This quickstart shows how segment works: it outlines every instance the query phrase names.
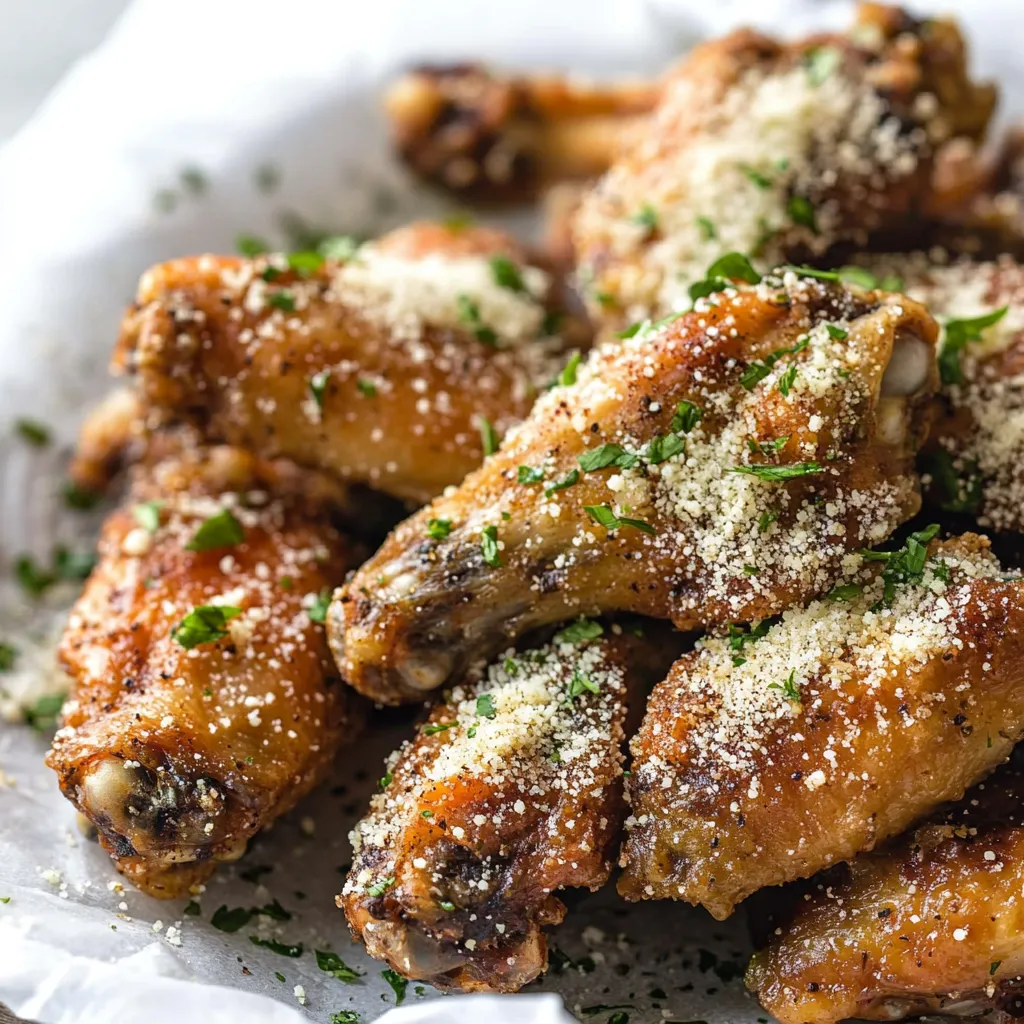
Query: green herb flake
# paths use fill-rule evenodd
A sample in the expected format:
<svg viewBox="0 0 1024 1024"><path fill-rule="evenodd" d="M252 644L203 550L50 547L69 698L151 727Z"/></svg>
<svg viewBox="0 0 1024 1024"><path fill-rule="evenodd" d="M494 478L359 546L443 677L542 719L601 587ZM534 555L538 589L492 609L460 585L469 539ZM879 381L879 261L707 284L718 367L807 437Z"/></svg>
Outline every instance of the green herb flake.
<svg viewBox="0 0 1024 1024"><path fill-rule="evenodd" d="M483 560L487 565L494 568L503 566L498 541L498 528L493 525L487 525L481 532L481 549Z"/></svg>
<svg viewBox="0 0 1024 1024"><path fill-rule="evenodd" d="M697 216L696 221L703 241L711 241L717 239L717 231L712 220L705 216Z"/></svg>
<svg viewBox="0 0 1024 1024"><path fill-rule="evenodd" d="M742 665L747 660L741 656L746 646L755 642L766 636L771 626L771 621L764 620L749 628L739 625L729 624L727 632L729 649L733 652L733 662L734 666Z"/></svg>
<svg viewBox="0 0 1024 1024"><path fill-rule="evenodd" d="M511 259L506 256L499 255L491 258L489 264L495 283L499 286L517 293L528 293L522 277L520 269Z"/></svg>
<svg viewBox="0 0 1024 1024"><path fill-rule="evenodd" d="M681 432L687 435L700 421L704 415L703 408L687 400L682 400L678 404L671 423L671 430L676 433Z"/></svg>
<svg viewBox="0 0 1024 1024"><path fill-rule="evenodd" d="M315 599L307 611L308 616L312 622L323 624L325 621L331 598L331 588L324 588L317 595Z"/></svg>
<svg viewBox="0 0 1024 1024"><path fill-rule="evenodd" d="M268 295L266 302L268 306L286 312L294 312L296 308L294 293L287 289L281 289Z"/></svg>
<svg viewBox="0 0 1024 1024"><path fill-rule="evenodd" d="M186 546L186 550L197 552L206 552L236 545L244 541L244 529L237 517L228 509L223 509L202 522Z"/></svg>
<svg viewBox="0 0 1024 1024"><path fill-rule="evenodd" d="M331 1014L329 1020L331 1024L360 1024L361 1017L357 1011L349 1010L344 1010Z"/></svg>
<svg viewBox="0 0 1024 1024"><path fill-rule="evenodd" d="M815 461L780 466L760 465L748 465L729 468L727 472L756 476L762 479L770 481L781 481L809 475L819 474L823 471L821 465Z"/></svg>
<svg viewBox="0 0 1024 1024"><path fill-rule="evenodd" d="M442 724L429 724L422 727L421 733L426 736L433 736L449 730L453 727L453 723L444 723Z"/></svg>
<svg viewBox="0 0 1024 1024"><path fill-rule="evenodd" d="M329 236L321 240L317 247L318 252L327 259L340 262L352 259L360 249L360 242L354 236L346 235Z"/></svg>
<svg viewBox="0 0 1024 1024"><path fill-rule="evenodd" d="M475 705L476 715L483 718L492 719L496 717L497 711L493 702L493 696L488 692L477 697Z"/></svg>
<svg viewBox="0 0 1024 1024"><path fill-rule="evenodd" d="M794 224L805 227L816 235L818 230L814 208L809 199L803 196L794 195L789 198L787 205L787 213Z"/></svg>
<svg viewBox="0 0 1024 1024"><path fill-rule="evenodd" d="M9 895L4 897L0 897L0 903L6 905L10 903L12 899Z"/></svg>
<svg viewBox="0 0 1024 1024"><path fill-rule="evenodd" d="M372 380L365 378L358 378L356 382L357 389L362 396L366 398L373 398L377 396L378 390L376 385Z"/></svg>
<svg viewBox="0 0 1024 1024"><path fill-rule="evenodd" d="M758 523L758 533L764 533L770 525L778 519L780 513L772 511L766 511L761 514Z"/></svg>
<svg viewBox="0 0 1024 1024"><path fill-rule="evenodd" d="M798 704L801 700L801 695L799 687L795 681L795 670L793 670L783 684L775 683L768 684L768 689L776 689L781 691L785 699Z"/></svg>
<svg viewBox="0 0 1024 1024"><path fill-rule="evenodd" d="M578 470L572 469L566 476L547 487L544 492L545 496L549 498L555 493L575 485L580 480L580 474Z"/></svg>
<svg viewBox="0 0 1024 1024"><path fill-rule="evenodd" d="M571 386L575 384L577 380L577 373L581 360L581 355L578 351L574 351L571 355L566 365L560 373L557 383L563 386Z"/></svg>
<svg viewBox="0 0 1024 1024"><path fill-rule="evenodd" d="M396 880L394 876L388 876L380 881L372 884L366 887L367 894L372 897L379 897L394 886Z"/></svg>
<svg viewBox="0 0 1024 1024"><path fill-rule="evenodd" d="M650 535L654 535L657 531L653 526L645 521L616 515L608 505L584 506L584 510L594 522L608 530L613 530L628 526Z"/></svg>
<svg viewBox="0 0 1024 1024"><path fill-rule="evenodd" d="M600 693L600 685L580 674L579 670L575 670L569 684L568 695L571 701L585 692L596 694Z"/></svg>
<svg viewBox="0 0 1024 1024"><path fill-rule="evenodd" d="M1008 312L1008 306L1004 306L989 313L973 318L948 320L944 326L944 338L939 354L938 361L941 380L947 384L959 384L964 382L964 376L960 364L960 354L970 342L982 340L982 332L1002 320Z"/></svg>
<svg viewBox="0 0 1024 1024"><path fill-rule="evenodd" d="M498 339L496 332L491 328L483 324L478 304L467 295L463 294L457 298L460 323L466 325L480 342L491 347L495 347Z"/></svg>
<svg viewBox="0 0 1024 1024"><path fill-rule="evenodd" d="M835 340L845 340L849 335L848 331L834 324L826 324L826 330L830 337Z"/></svg>
<svg viewBox="0 0 1024 1024"><path fill-rule="evenodd" d="M798 367L794 365L787 368L780 377L778 383L778 390L784 397L788 397L798 374Z"/></svg>
<svg viewBox="0 0 1024 1024"><path fill-rule="evenodd" d="M947 451L940 448L931 456L929 468L934 484L940 488L944 496L939 506L946 511L961 513L973 513L978 511L983 495L984 479L975 460L965 460L963 467L964 477L959 476L952 455Z"/></svg>
<svg viewBox="0 0 1024 1024"><path fill-rule="evenodd" d="M11 644L4 642L0 642L0 672L8 671L12 669L15 663L17 656L17 649Z"/></svg>
<svg viewBox="0 0 1024 1024"><path fill-rule="evenodd" d="M50 444L52 437L50 429L45 425L37 421L26 418L22 418L15 421L15 432L20 438L33 447L42 448Z"/></svg>
<svg viewBox="0 0 1024 1024"><path fill-rule="evenodd" d="M685 440L676 434L671 434L664 436L656 435L649 443L644 453L645 457L650 464L659 464L671 458L685 450L686 444Z"/></svg>
<svg viewBox="0 0 1024 1024"><path fill-rule="evenodd" d="M248 924L254 915L254 911L241 907L230 909L225 905L221 905L214 913L211 919L212 926L224 932L235 933Z"/></svg>
<svg viewBox="0 0 1024 1024"><path fill-rule="evenodd" d="M1002 963L1001 959L990 963L989 968L989 972L990 976L994 976L997 972Z"/></svg>
<svg viewBox="0 0 1024 1024"><path fill-rule="evenodd" d="M183 911L184 915L189 916L195 916L197 917L201 915L201 909L200 905L197 901L190 899L187 903Z"/></svg>
<svg viewBox="0 0 1024 1024"><path fill-rule="evenodd" d="M644 203L638 212L630 218L633 223L643 228L648 232L652 232L656 230L658 226L658 214L654 207L649 203Z"/></svg>
<svg viewBox="0 0 1024 1024"><path fill-rule="evenodd" d="M427 525L427 536L432 539L437 540L442 540L448 537L452 531L453 525L450 519L443 517L429 519Z"/></svg>
<svg viewBox="0 0 1024 1024"><path fill-rule="evenodd" d="M542 482L545 474L543 469L526 466L519 466L517 473L517 483L527 485Z"/></svg>
<svg viewBox="0 0 1024 1024"><path fill-rule="evenodd" d="M270 248L269 244L263 239L256 236L245 235L241 235L236 238L236 249L240 254L249 258L253 258L268 252Z"/></svg>
<svg viewBox="0 0 1024 1024"><path fill-rule="evenodd" d="M400 1006L405 999L408 981L392 969L386 969L381 972L381 975L394 991L396 999L396 1006Z"/></svg>
<svg viewBox="0 0 1024 1024"><path fill-rule="evenodd" d="M811 84L816 87L822 85L842 64L842 52L834 46L821 46L808 51L804 57L804 63L808 78Z"/></svg>
<svg viewBox="0 0 1024 1024"><path fill-rule="evenodd" d="M862 593L862 587L860 584L852 583L834 587L827 595L828 600L835 602L845 602L853 600Z"/></svg>
<svg viewBox="0 0 1024 1024"><path fill-rule="evenodd" d="M783 449L790 439L790 434L782 437L768 441L757 441L753 439L748 439L748 447L750 451L763 454L771 454L776 453Z"/></svg>
<svg viewBox="0 0 1024 1024"><path fill-rule="evenodd" d="M438 907L444 911L449 913L454 911L455 907L454 903L448 900L438 900Z"/></svg>
<svg viewBox="0 0 1024 1024"><path fill-rule="evenodd" d="M591 472L614 466L618 468L629 468L636 465L639 461L639 456L628 453L620 446L612 443L605 443L578 456L577 460L581 469L585 472Z"/></svg>
<svg viewBox="0 0 1024 1024"><path fill-rule="evenodd" d="M308 389L318 410L322 411L326 391L330 378L330 370L323 370L312 375L307 382Z"/></svg>
<svg viewBox="0 0 1024 1024"><path fill-rule="evenodd" d="M277 954L291 958L298 958L302 956L304 947L301 943L293 945L284 943L274 939L261 938L255 935L250 935L250 942L254 945L258 947L267 949Z"/></svg>
<svg viewBox="0 0 1024 1024"><path fill-rule="evenodd" d="M66 696L63 692L54 694L47 694L39 697L33 705L22 709L22 713L26 723L38 732L45 732L55 727Z"/></svg>
<svg viewBox="0 0 1024 1024"><path fill-rule="evenodd" d="M379 779L379 786L382 791L387 788L393 780L393 773L389 770Z"/></svg>
<svg viewBox="0 0 1024 1024"><path fill-rule="evenodd" d="M335 979L348 984L356 983L362 975L360 971L347 965L337 954L331 951L314 950L317 967L323 972Z"/></svg>
<svg viewBox="0 0 1024 1024"><path fill-rule="evenodd" d="M748 179L758 188L762 190L770 189L773 185L773 180L759 170L748 164L739 164L739 168Z"/></svg>
<svg viewBox="0 0 1024 1024"><path fill-rule="evenodd" d="M203 605L193 608L171 632L171 637L182 647L189 650L206 643L216 642L229 634L227 623L242 613L240 608L226 605Z"/></svg>
<svg viewBox="0 0 1024 1024"><path fill-rule="evenodd" d="M482 449L485 457L492 455L498 450L500 443L499 437L493 425L485 418L481 416L479 428Z"/></svg>
<svg viewBox="0 0 1024 1024"><path fill-rule="evenodd" d="M555 634L552 641L557 644L565 643L578 644L596 639L604 634L604 627L598 622L582 617Z"/></svg>
<svg viewBox="0 0 1024 1024"><path fill-rule="evenodd" d="M323 265L326 257L319 251L300 251L288 254L287 261L289 268L294 271L302 277L307 277L317 272Z"/></svg>
<svg viewBox="0 0 1024 1024"><path fill-rule="evenodd" d="M64 504L67 508L77 511L87 511L95 507L100 502L100 494L80 487L72 481L67 481L62 488L61 493Z"/></svg>

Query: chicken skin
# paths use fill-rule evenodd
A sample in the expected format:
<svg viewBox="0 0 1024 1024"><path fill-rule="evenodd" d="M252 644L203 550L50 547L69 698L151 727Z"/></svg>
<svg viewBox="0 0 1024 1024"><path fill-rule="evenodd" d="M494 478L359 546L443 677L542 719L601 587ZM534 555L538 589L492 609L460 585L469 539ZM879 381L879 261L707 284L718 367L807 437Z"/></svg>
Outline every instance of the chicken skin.
<svg viewBox="0 0 1024 1024"><path fill-rule="evenodd" d="M651 121L583 201L576 219L575 240L581 279L595 312L614 322L661 316L686 306L686 287L700 278L703 267L726 250L743 251L767 266L819 258L839 244L862 245L875 236L912 235L926 215L940 213L930 181L939 147L954 136L981 139L994 106L994 88L972 83L967 74L962 38L953 22L931 19L918 21L896 8L863 3L857 23L847 35L819 35L787 45L746 29L697 47L667 81Z"/></svg>
<svg viewBox="0 0 1024 1024"><path fill-rule="evenodd" d="M648 687L666 671L679 644L661 633L641 640L587 620L578 620L543 647L507 652L475 678L457 685L433 711L416 736L393 754L369 813L352 833L355 860L338 903L368 950L404 975L442 988L512 992L535 978L547 966L543 926L560 923L566 910L554 891L570 887L598 888L607 880L615 858L625 806L622 790L623 746L631 710L635 726Z"/></svg>
<svg viewBox="0 0 1024 1024"><path fill-rule="evenodd" d="M604 172L616 154L622 138L644 124L659 95L659 82L635 80L605 85L571 77L554 75L502 77L475 64L446 66L423 66L405 74L389 88L384 102L398 155L417 175L445 189L474 200L499 201L533 199L547 187L561 182L592 178Z"/></svg>
<svg viewBox="0 0 1024 1024"><path fill-rule="evenodd" d="M255 833L308 792L362 721L361 701L338 681L323 634L323 601L356 560L344 539L329 525L331 488L283 464L267 464L234 449L192 450L136 469L128 503L109 516L100 539L100 561L73 610L59 652L74 683L46 762L57 773L62 791L94 824L120 870L150 895L172 898L209 875L218 861L237 859Z"/></svg>
<svg viewBox="0 0 1024 1024"><path fill-rule="evenodd" d="M970 791L963 801L943 810L923 825L875 853L865 854L823 876L796 906L792 919L751 962L746 981L765 1007L782 1024L830 1024L849 1017L888 1021L929 1012L971 1017L990 1010L1003 1011L1008 1019L1019 1019L1024 977L1024 829L1022 825L1024 786L1019 758Z"/></svg>
<svg viewBox="0 0 1024 1024"><path fill-rule="evenodd" d="M834 281L799 277L791 271L753 287L726 288L668 323L642 325L628 338L593 353L585 367L568 366L563 382L539 400L531 415L463 485L402 523L337 595L328 617L329 638L343 676L356 689L384 703L421 699L424 692L451 683L477 658L487 658L530 629L584 614L627 611L670 620L681 630L761 619L830 588L847 553L879 542L920 507L912 461L927 428L927 397L935 380L932 347L938 328L922 307L905 298L844 288Z"/></svg>
<svg viewBox="0 0 1024 1024"><path fill-rule="evenodd" d="M911 536L899 552L872 556L859 572L825 598L786 612L779 624L704 638L694 653L682 657L652 695L643 725L632 743L631 808L619 891L629 899L674 898L702 905L723 920L741 900L758 889L808 876L874 846L963 792L1005 759L1024 730L1024 581L1004 573L984 538L971 535L925 547L937 527Z"/></svg>
<svg viewBox="0 0 1024 1024"><path fill-rule="evenodd" d="M339 262L310 253L245 259L205 256L172 261L153 268L142 279L137 299L124 321L114 366L135 376L144 405L171 420L180 419L196 426L207 440L236 444L264 457L281 457L422 504L479 465L485 448L527 413L539 388L549 384L565 360L546 305L553 287L549 274L528 263L521 247L501 232L424 223L398 230Z"/></svg>

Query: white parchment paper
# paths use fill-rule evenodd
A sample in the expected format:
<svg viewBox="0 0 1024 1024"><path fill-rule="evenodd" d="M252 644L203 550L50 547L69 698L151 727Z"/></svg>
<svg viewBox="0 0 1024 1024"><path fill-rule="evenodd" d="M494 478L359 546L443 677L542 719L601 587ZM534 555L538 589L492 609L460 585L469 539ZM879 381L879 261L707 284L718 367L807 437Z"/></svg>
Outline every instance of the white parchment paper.
<svg viewBox="0 0 1024 1024"><path fill-rule="evenodd" d="M247 0L137 0L101 48L71 72L25 129L0 152L0 578L0 636L21 648L18 671L2 681L14 693L62 684L52 673L47 645L69 595L54 595L52 608L28 607L9 582L11 564L24 551L46 561L56 540L79 547L91 545L100 512L83 516L62 510L59 493L64 458L84 413L110 387L105 368L120 314L142 269L160 260L195 251L230 251L241 232L286 245L301 227L367 234L444 207L442 201L417 189L390 160L378 100L383 85L401 68L422 60L480 59L511 67L574 69L589 74L654 73L703 34L723 32L741 21L787 33L847 21L851 4L829 0L723 0L713 5L685 0L521 0L506 5L459 0L301 0L285 5ZM760 1016L738 977L748 949L742 915L722 926L695 909L659 904L626 907L612 892L568 896L568 920L554 935L554 968L527 996L435 998L434 990L408 984L402 1009L377 964L351 943L333 899L349 857L346 832L364 807L383 757L409 729L409 720L392 714L364 741L342 756L335 779L255 842L242 862L219 873L194 903L161 903L122 886L105 853L82 836L42 761L47 739L23 725L0 725L0 900L0 987L0 1000L25 1016L47 1024L326 1021L344 1010L396 1024L490 1020L497 1024L556 1024L572 1013L602 1023L621 1011L635 1024L671 1019L753 1023ZM1024 68L1018 60L1024 13L1020 0L962 1L940 6L960 11L974 40L975 65L1002 79L1009 113L1024 110ZM217 907L261 907L276 899L290 916L285 922L258 915L245 927L229 935L209 924ZM348 986L317 970L314 949L333 949L364 976ZM49 424L56 442L44 451L27 447L11 428L24 415ZM254 944L252 938L303 944L303 956L289 959Z"/></svg>

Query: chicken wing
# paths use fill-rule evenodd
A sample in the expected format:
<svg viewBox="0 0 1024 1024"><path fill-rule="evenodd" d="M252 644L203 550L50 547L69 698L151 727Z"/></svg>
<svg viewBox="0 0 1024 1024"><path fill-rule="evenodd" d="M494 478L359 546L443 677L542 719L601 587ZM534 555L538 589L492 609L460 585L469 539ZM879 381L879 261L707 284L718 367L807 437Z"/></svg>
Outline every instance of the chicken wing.
<svg viewBox="0 0 1024 1024"><path fill-rule="evenodd" d="M46 762L57 772L62 791L94 824L120 869L149 894L174 898L211 873L217 861L238 858L252 835L308 791L361 722L361 702L337 681L321 626L325 597L356 559L343 538L326 523L325 488L283 465L262 463L234 449L187 452L137 471L128 503L108 517L100 540L100 562L71 615L59 652L74 684Z"/></svg>
<svg viewBox="0 0 1024 1024"><path fill-rule="evenodd" d="M751 962L746 981L768 1011L783 1024L830 1024L851 1017L888 1021L929 1012L971 1017L989 1010L1003 1010L1008 1019L1019 1019L1024 969L1024 829L1021 825L1024 787L1019 758L968 793L966 798L876 853L865 854L823 876L797 904L792 919Z"/></svg>
<svg viewBox="0 0 1024 1024"><path fill-rule="evenodd" d="M922 307L902 297L851 290L788 272L754 287L730 288L669 323L647 324L621 343L594 352L575 383L552 389L490 459L459 488L404 522L335 597L328 620L329 638L345 680L385 704L414 699L458 676L474 659L494 654L529 629L572 617L622 610L670 620L680 629L761 619L830 587L846 553L881 540L919 508L912 457L927 428L926 399L934 378L932 348L937 328Z"/></svg>
<svg viewBox="0 0 1024 1024"><path fill-rule="evenodd" d="M605 85L558 75L500 77L475 64L421 67L402 76L388 91L385 102L398 155L416 174L445 189L478 200L521 200L535 197L548 186L564 181L596 177L608 168L623 138L643 123L657 100L661 86L655 81L626 81Z"/></svg>
<svg viewBox="0 0 1024 1024"><path fill-rule="evenodd" d="M483 449L527 413L539 388L550 383L565 359L545 305L552 282L509 237L489 229L421 224L396 231L340 263L309 254L242 259L204 256L162 264L144 275L136 302L125 318L114 366L135 374L145 406L195 424L207 439L236 444L266 457L284 457L422 504L480 463Z"/></svg>
<svg viewBox="0 0 1024 1024"><path fill-rule="evenodd" d="M638 721L646 689L665 671L678 644L665 636L638 641L615 626L601 638L601 624L579 619L544 647L506 652L477 678L457 685L433 711L416 736L393 754L369 814L351 834L356 857L338 904L370 952L407 977L462 990L514 991L533 979L547 966L543 927L561 922L566 908L553 893L563 887L599 888L610 875L625 809L622 791L623 742L629 707Z"/></svg>
<svg viewBox="0 0 1024 1024"><path fill-rule="evenodd" d="M766 266L820 257L838 243L864 244L871 235L912 232L925 213L936 213L930 179L938 147L953 136L982 137L996 100L992 86L974 84L967 76L962 39L954 23L934 19L916 20L896 8L862 3L858 22L847 35L820 35L787 45L745 29L696 48L668 82L649 124L580 205L574 236L581 276L595 310L613 321L658 316L685 306L687 285L701 277L703 268L724 251L736 250L764 260Z"/></svg>
<svg viewBox="0 0 1024 1024"><path fill-rule="evenodd" d="M756 889L807 876L870 848L962 792L1005 759L1024 729L1024 581L1005 575L984 538L972 535L925 547L936 528L911 535L900 552L874 556L854 578L805 608L786 611L780 623L707 638L679 661L649 700L647 716L632 745L634 759L629 791L632 808L619 891L629 899L674 898L702 904L719 920Z"/></svg>

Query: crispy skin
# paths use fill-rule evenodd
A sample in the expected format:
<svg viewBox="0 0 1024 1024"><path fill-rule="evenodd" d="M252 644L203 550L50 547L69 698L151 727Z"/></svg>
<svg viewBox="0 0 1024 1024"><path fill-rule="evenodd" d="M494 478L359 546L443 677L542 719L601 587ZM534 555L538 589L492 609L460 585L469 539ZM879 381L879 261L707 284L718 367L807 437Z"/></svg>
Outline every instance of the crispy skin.
<svg viewBox="0 0 1024 1024"><path fill-rule="evenodd" d="M594 353L576 385L554 389L538 402L531 416L459 489L405 521L336 596L329 614L329 638L345 680L385 704L414 699L458 676L473 659L488 657L531 628L585 614L623 610L671 620L680 630L762 618L831 586L844 553L880 540L920 507L911 462L926 429L926 398L935 377L930 354L937 327L921 307L903 298L860 292L788 275L785 280L725 294L696 311ZM605 443L625 444L634 452L669 434L679 402L707 407L707 415L688 433L685 453L657 467L645 455L628 473L611 468L581 473L578 457ZM735 465L791 464L820 459L820 473L777 482L728 472ZM649 524L654 536L629 527L611 531L595 524L586 506L613 505ZM745 388L740 375L768 356L777 361L766 379ZM496 530L501 565L488 564L481 541L487 528ZM519 466L544 470L543 483L518 483ZM431 538L431 519L451 523L447 537ZM839 341L825 333L829 322L848 324ZM546 497L544 487L575 478L579 481ZM788 398L780 391L789 372L796 372ZM759 562L764 571L748 575L749 562ZM702 478L697 494L686 480Z"/></svg>
<svg viewBox="0 0 1024 1024"><path fill-rule="evenodd" d="M997 1019L1018 1019L1020 1014L1024 968L1024 830L1021 826L1024 786L1019 758L970 791L964 799L875 853L865 854L823 876L797 904L790 923L751 962L746 981L768 1011L783 1024L829 1024L849 1017L888 1020L925 1013L979 1014L989 1010L1004 1011Z"/></svg>
<svg viewBox="0 0 1024 1024"><path fill-rule="evenodd" d="M967 76L962 39L954 23L938 20L917 21L898 9L864 3L857 24L847 35L817 35L787 45L746 29L696 47L668 81L652 119L584 200L576 220L575 241L581 272L596 314L617 322L663 314L685 303L685 291L723 251L752 253L767 266L818 258L842 242L863 245L876 235L914 236L927 216L936 215L949 187L936 191L931 180L939 145L952 135L978 140L984 133L996 96L991 86L973 84Z"/></svg>
<svg viewBox="0 0 1024 1024"><path fill-rule="evenodd" d="M127 388L118 388L105 397L88 415L79 432L74 453L68 467L68 475L75 485L87 492L97 494L104 492L124 465L133 461L146 446L143 406L134 390Z"/></svg>
<svg viewBox="0 0 1024 1024"><path fill-rule="evenodd" d="M623 743L630 709L636 719L649 685L664 671L679 643L657 628L640 640L622 634L579 644L561 642L501 658L479 680L462 684L433 710L423 728L389 759L384 790L374 797L370 813L351 834L356 854L344 891L337 901L368 950L404 975L442 988L506 992L518 990L547 968L543 927L561 922L566 908L553 893L565 887L599 888L610 875L625 807L622 789ZM572 682L582 678L599 689L570 697Z"/></svg>
<svg viewBox="0 0 1024 1024"><path fill-rule="evenodd" d="M292 271L279 255L251 260L203 255L156 266L143 276L135 305L126 313L114 365L135 375L145 407L169 419L180 418L196 426L207 439L235 444L267 457L283 457L421 504L466 475L482 458L480 431L484 419L500 433L527 414L537 389L552 379L564 361L559 340L541 337L546 295L525 296L493 285L487 263L489 256L506 255L522 268L527 264L521 249L504 234L487 230L418 223L386 237L345 265L329 261L316 270ZM451 280L454 263L478 265L495 303L524 307L531 318L526 336L477 338L459 318L458 282ZM408 281L429 269L435 292L449 291L446 308L451 323L420 322L406 306L417 298ZM348 276L367 266L377 267L372 300L365 280L353 285ZM327 371L320 409L311 392L310 380ZM544 293L550 279L534 268L534 287ZM482 316L488 312L486 300L476 295Z"/></svg>
<svg viewBox="0 0 1024 1024"><path fill-rule="evenodd" d="M499 201L531 199L556 182L594 177L604 171L612 160L624 134L637 129L656 102L660 89L658 82L634 81L605 85L554 75L501 77L475 64L417 67L400 78L388 89L385 105L398 155L416 174L439 187L474 200Z"/></svg>
<svg viewBox="0 0 1024 1024"><path fill-rule="evenodd" d="M306 793L326 769L341 743L352 738L361 724L361 702L336 680L321 626L312 622L305 607L314 595L337 584L356 559L343 538L327 524L328 509L305 477L283 466L266 465L236 450L191 451L137 471L128 503L109 516L100 539L100 561L72 613L59 653L74 683L46 763L57 772L63 793L92 821L119 868L151 895L174 898L210 874L218 861L240 857L249 838ZM245 609L224 638L187 650L170 635L192 608L215 600ZM246 534L242 543L203 552L185 549L203 519L232 504ZM163 501L160 526L152 536L132 512L134 502Z"/></svg>
<svg viewBox="0 0 1024 1024"><path fill-rule="evenodd" d="M821 601L791 612L762 639L744 646L735 666L736 645L717 639L681 659L649 700L646 720L633 742L632 814L619 890L628 898L679 898L702 904L719 920L756 889L807 876L872 847L962 792L1006 758L1024 727L1024 582L1007 580L982 537L967 535L934 547L922 582L898 585L890 611L875 604L882 600L881 580L867 567L863 593L846 601ZM945 562L951 582L941 582L936 558Z"/></svg>

